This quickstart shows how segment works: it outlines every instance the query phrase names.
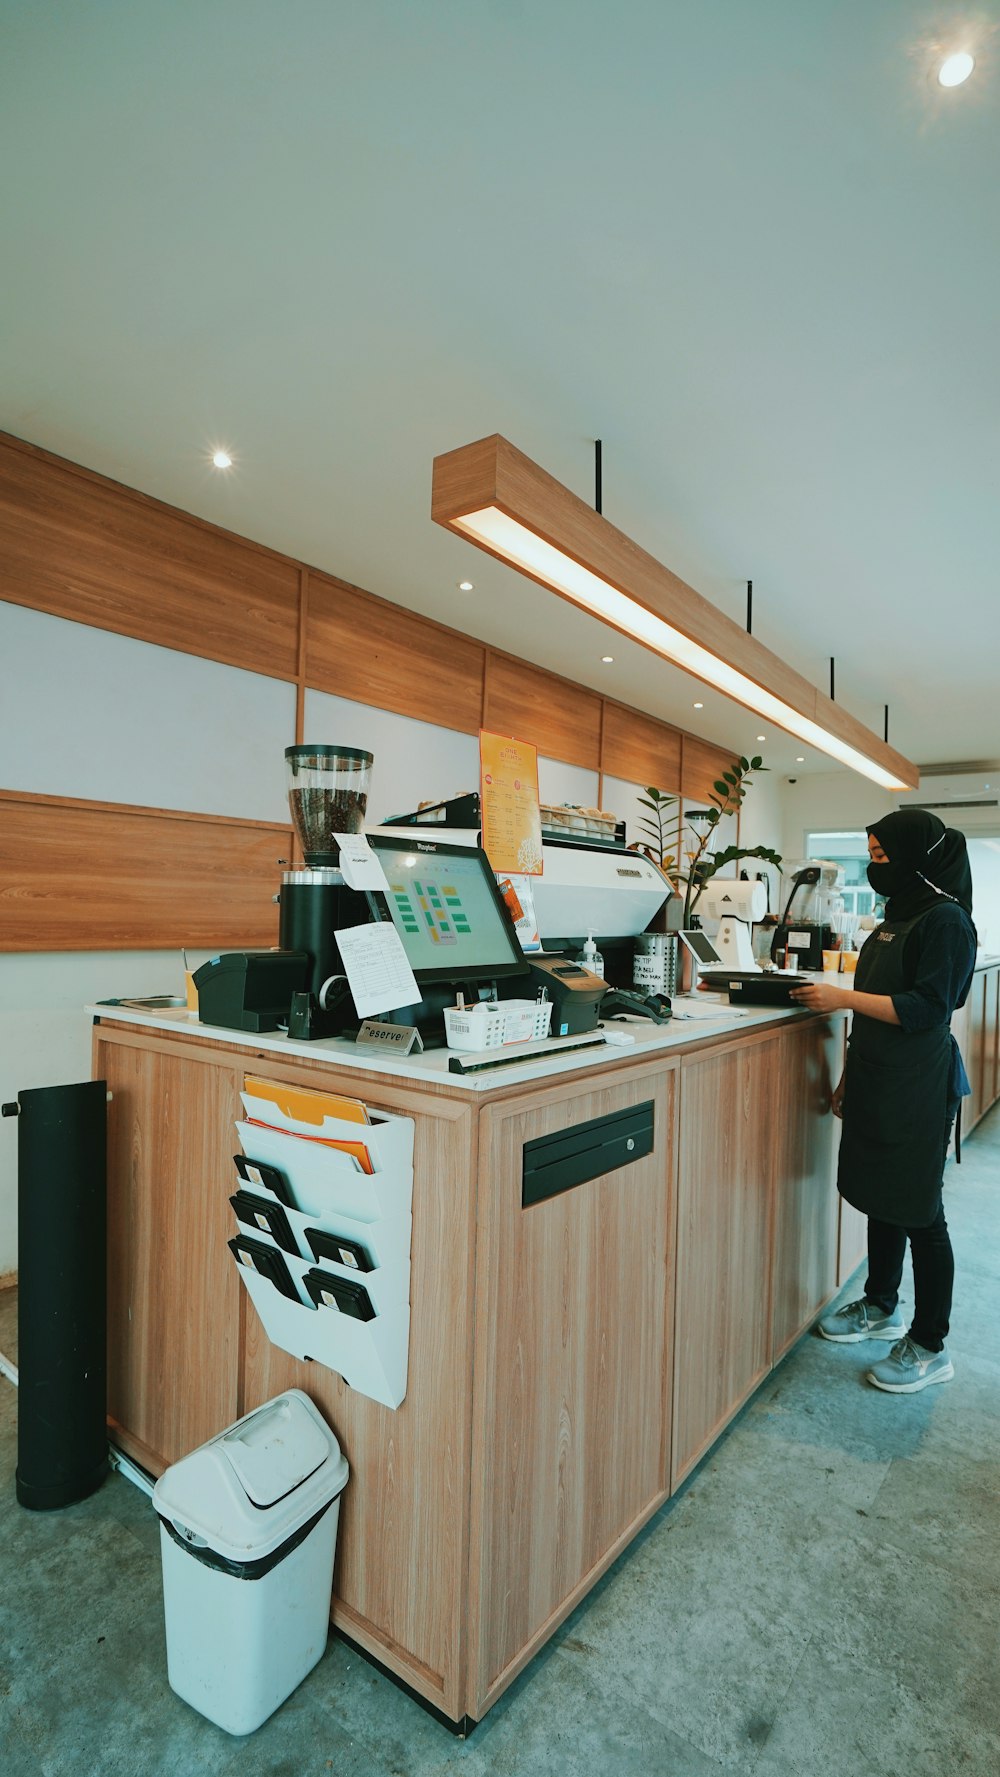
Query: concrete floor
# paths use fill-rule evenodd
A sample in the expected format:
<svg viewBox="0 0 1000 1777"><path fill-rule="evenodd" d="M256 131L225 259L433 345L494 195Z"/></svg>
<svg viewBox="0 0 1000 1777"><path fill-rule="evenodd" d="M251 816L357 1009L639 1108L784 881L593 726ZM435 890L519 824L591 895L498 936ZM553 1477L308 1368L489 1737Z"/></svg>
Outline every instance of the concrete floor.
<svg viewBox="0 0 1000 1777"><path fill-rule="evenodd" d="M16 1390L0 1379L0 1698L0 1767L7 1777L151 1777L157 1773L340 1777L576 1777L718 1777L820 1777L840 1772L900 1777L997 1777L1000 1767L997 1598L1000 1594L1000 1110L968 1141L961 1169L951 1168L946 1202L958 1259L952 1383L911 1398L881 1395L862 1381L869 1347L835 1347L807 1335L791 1353L677 1498L671 1501L466 1743L456 1741L386 1679L337 1640L298 1691L253 1737L235 1741L179 1701L166 1685L157 1525L144 1495L116 1475L92 1499L61 1512L33 1515L15 1503Z"/></svg>

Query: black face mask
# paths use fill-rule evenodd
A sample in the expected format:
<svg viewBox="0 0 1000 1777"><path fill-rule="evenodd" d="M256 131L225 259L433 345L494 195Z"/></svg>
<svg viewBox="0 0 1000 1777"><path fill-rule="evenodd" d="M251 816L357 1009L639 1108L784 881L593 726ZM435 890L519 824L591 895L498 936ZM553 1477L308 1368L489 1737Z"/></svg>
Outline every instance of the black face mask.
<svg viewBox="0 0 1000 1777"><path fill-rule="evenodd" d="M890 862L871 863L866 870L869 883L878 896L887 899L910 886L914 878L914 872L903 865Z"/></svg>

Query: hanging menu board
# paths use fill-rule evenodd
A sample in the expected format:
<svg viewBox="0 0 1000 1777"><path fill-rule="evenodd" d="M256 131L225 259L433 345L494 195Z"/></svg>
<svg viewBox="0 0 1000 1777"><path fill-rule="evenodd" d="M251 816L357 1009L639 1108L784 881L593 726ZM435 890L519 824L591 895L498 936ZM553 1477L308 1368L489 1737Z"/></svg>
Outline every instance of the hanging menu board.
<svg viewBox="0 0 1000 1777"><path fill-rule="evenodd" d="M536 747L513 738L480 731L480 763L483 846L496 873L542 874L543 866Z"/></svg>

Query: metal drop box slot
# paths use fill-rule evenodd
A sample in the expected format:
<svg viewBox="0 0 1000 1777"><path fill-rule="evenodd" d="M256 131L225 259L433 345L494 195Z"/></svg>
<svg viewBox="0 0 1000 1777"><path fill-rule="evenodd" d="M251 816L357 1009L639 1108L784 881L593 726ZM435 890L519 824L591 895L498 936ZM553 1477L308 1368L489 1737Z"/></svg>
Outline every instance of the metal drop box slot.
<svg viewBox="0 0 1000 1777"><path fill-rule="evenodd" d="M522 1152L522 1206L527 1207L629 1164L651 1153L654 1147L654 1102L649 1100L602 1118L593 1119L563 1131L540 1137L525 1143Z"/></svg>

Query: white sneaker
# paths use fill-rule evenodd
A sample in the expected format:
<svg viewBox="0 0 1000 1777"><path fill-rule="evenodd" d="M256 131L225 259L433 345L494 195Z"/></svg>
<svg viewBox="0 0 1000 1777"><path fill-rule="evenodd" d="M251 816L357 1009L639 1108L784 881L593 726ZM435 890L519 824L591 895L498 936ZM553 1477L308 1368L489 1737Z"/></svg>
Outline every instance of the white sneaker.
<svg viewBox="0 0 1000 1777"><path fill-rule="evenodd" d="M905 1324L899 1303L889 1316L876 1306L863 1299L847 1304L819 1321L817 1330L824 1338L836 1342L858 1342L871 1339L890 1341L898 1340L905 1331Z"/></svg>
<svg viewBox="0 0 1000 1777"><path fill-rule="evenodd" d="M946 1348L936 1353L917 1345L907 1334L893 1348L889 1355L867 1372L867 1380L876 1387L887 1392L904 1393L918 1392L931 1385L950 1381L954 1375L954 1369Z"/></svg>

